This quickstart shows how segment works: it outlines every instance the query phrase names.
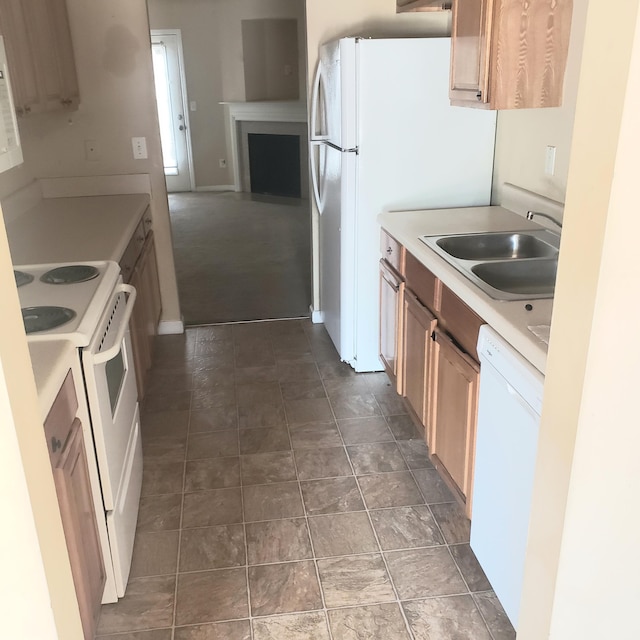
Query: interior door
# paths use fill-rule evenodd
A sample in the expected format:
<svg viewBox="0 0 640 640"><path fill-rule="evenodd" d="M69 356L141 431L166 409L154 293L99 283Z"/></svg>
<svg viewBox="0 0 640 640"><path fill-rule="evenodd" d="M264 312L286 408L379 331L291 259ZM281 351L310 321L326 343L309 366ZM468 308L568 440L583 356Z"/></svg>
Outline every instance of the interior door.
<svg viewBox="0 0 640 640"><path fill-rule="evenodd" d="M168 192L192 191L192 177L188 117L182 60L181 39L178 31L174 32L152 31L151 36L155 84L165 177Z"/></svg>

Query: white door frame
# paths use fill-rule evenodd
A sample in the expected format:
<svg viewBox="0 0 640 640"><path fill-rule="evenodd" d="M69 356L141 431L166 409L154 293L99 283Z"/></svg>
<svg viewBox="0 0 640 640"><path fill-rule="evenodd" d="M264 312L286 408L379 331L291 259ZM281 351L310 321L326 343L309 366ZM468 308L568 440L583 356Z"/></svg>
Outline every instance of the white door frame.
<svg viewBox="0 0 640 640"><path fill-rule="evenodd" d="M181 29L150 29L150 37L156 37L171 36L176 38L177 42L178 64L179 68L180 84L183 105L182 107L184 123L187 128L186 142L187 152L187 158L189 173L189 179L191 191L196 191L191 138L191 132L189 114L189 108L186 84L186 79L183 50L181 33Z"/></svg>

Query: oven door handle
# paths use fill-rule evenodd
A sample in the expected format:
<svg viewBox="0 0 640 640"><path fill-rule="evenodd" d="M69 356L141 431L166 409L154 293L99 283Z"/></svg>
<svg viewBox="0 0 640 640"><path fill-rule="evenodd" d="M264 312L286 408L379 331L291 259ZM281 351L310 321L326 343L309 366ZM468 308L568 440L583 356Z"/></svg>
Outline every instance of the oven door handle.
<svg viewBox="0 0 640 640"><path fill-rule="evenodd" d="M119 293L123 292L128 294L128 297L124 314L122 321L118 329L115 341L113 346L106 350L98 353L92 357L94 364L100 364L108 361L114 358L120 351L123 338L128 328L129 322L133 311L134 305L137 295L136 289L132 285L120 283L115 289L115 293Z"/></svg>

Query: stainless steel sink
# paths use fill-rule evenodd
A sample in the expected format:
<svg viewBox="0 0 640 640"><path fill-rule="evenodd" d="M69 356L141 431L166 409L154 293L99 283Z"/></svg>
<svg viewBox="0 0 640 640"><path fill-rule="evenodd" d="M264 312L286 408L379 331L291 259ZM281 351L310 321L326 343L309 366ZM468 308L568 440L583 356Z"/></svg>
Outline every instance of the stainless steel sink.
<svg viewBox="0 0 640 640"><path fill-rule="evenodd" d="M557 269L557 259L527 259L515 261L501 261L480 263L471 267L471 272L494 289L508 293L521 295L528 297L553 296Z"/></svg>
<svg viewBox="0 0 640 640"><path fill-rule="evenodd" d="M483 291L496 300L521 300L553 297L554 292L560 237L549 230L535 230L428 236L420 236L422 241Z"/></svg>
<svg viewBox="0 0 640 640"><path fill-rule="evenodd" d="M436 244L446 252L456 258L477 261L483 260L524 259L528 258L555 257L559 250L544 239L530 233L518 232L510 232L508 233L483 233L443 237L436 240Z"/></svg>

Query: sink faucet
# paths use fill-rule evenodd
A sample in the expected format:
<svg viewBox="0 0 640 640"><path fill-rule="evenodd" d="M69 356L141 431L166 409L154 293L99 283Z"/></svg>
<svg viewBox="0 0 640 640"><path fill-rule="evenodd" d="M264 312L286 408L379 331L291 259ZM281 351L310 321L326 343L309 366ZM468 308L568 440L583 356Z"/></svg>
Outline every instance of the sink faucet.
<svg viewBox="0 0 640 640"><path fill-rule="evenodd" d="M542 217L547 219L554 223L562 230L562 223L550 215L542 212L528 211L525 217L529 220L533 220L535 216Z"/></svg>

